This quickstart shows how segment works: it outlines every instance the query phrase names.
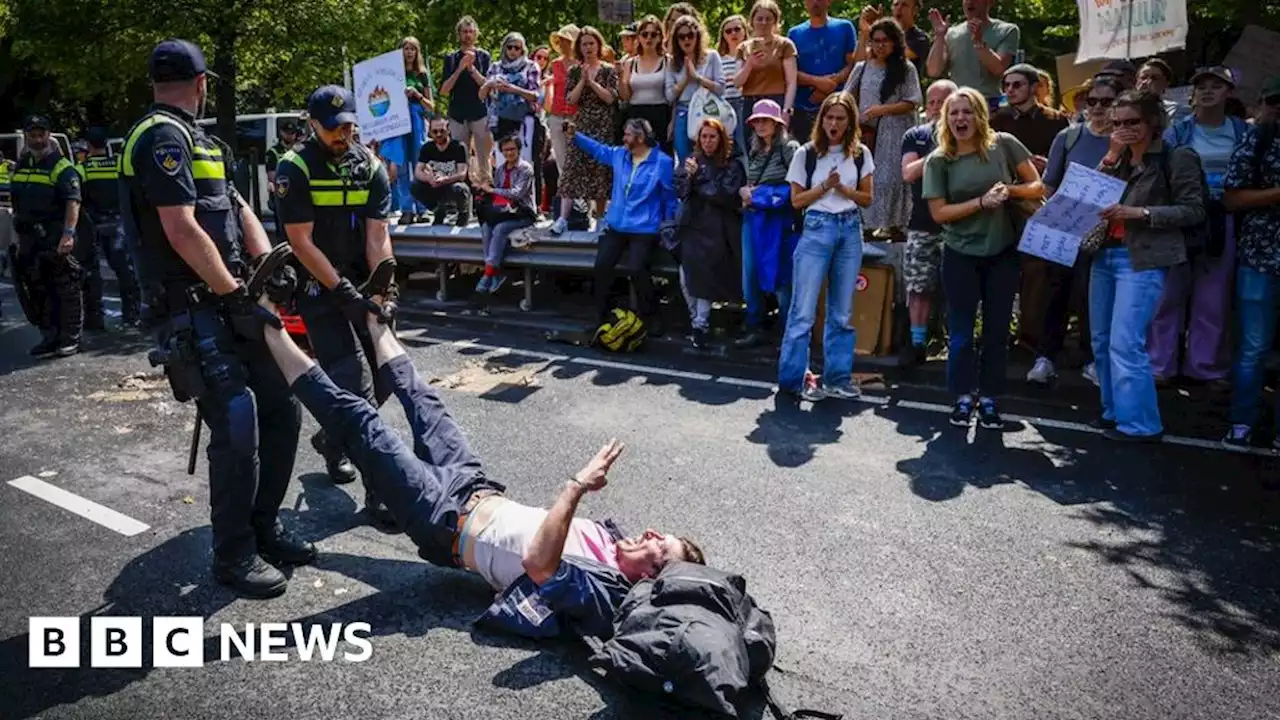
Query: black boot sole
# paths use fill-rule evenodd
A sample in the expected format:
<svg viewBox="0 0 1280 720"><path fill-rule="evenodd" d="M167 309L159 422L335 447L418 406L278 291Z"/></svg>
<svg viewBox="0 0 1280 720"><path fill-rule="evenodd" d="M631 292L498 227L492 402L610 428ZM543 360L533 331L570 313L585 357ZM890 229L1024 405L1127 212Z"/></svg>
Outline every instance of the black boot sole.
<svg viewBox="0 0 1280 720"><path fill-rule="evenodd" d="M367 295L371 293L373 288L385 288L391 285L394 280L397 264L394 258L384 258L372 271L366 280L358 289L361 293Z"/></svg>
<svg viewBox="0 0 1280 720"><path fill-rule="evenodd" d="M292 567L310 565L314 563L317 558L318 553L313 549L307 556L287 554L277 554L268 549L263 549L260 545L259 550L259 556L265 561L274 566L287 566Z"/></svg>
<svg viewBox="0 0 1280 720"><path fill-rule="evenodd" d="M221 585L240 597L247 599L271 599L283 595L287 589L288 582L287 578L278 583L269 586L253 585L244 585L235 580L219 577L215 572L215 580Z"/></svg>
<svg viewBox="0 0 1280 720"><path fill-rule="evenodd" d="M282 243L274 246L256 268L246 283L246 287L249 297L256 301L264 292L268 280L293 254L292 246L287 243Z"/></svg>

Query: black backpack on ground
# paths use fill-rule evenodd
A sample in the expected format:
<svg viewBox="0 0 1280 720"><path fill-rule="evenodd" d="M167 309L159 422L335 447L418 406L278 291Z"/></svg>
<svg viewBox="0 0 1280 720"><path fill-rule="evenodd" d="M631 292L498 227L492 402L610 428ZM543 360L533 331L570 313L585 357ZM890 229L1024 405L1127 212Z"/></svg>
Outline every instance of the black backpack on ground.
<svg viewBox="0 0 1280 720"><path fill-rule="evenodd" d="M837 720L843 716L808 710L784 711L769 691L764 677L774 663L776 636L771 614L759 608L747 592L743 577L689 562L672 562L654 579L641 581L633 587L614 614L614 636L608 640L586 639L593 652L589 660L591 666L630 686L685 708L695 708L717 717L738 718L751 689L763 689L769 705L779 718L823 718Z"/></svg>

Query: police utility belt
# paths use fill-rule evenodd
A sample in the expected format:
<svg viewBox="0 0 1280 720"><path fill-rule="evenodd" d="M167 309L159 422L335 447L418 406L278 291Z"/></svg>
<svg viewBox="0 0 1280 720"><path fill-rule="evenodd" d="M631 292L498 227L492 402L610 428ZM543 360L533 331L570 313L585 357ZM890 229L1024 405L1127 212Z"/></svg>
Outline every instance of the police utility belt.
<svg viewBox="0 0 1280 720"><path fill-rule="evenodd" d="M197 399L205 394L207 388L204 378L203 368L205 359L219 353L215 338L209 334L201 338L194 328L195 313L199 311L217 312L220 302L219 296L203 283L197 283L183 289L172 286L166 290L160 304L168 318L166 326L161 332L159 345L148 353L148 360L152 367L163 366L175 399L180 402Z"/></svg>

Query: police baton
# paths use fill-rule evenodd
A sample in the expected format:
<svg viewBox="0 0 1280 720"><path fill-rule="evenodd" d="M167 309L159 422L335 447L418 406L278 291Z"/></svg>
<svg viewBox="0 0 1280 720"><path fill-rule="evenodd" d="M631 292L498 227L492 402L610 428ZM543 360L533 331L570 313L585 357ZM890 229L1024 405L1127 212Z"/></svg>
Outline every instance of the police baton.
<svg viewBox="0 0 1280 720"><path fill-rule="evenodd" d="M197 453L199 446L203 421L201 411L199 405L197 405L194 425L189 452L187 471L188 475L194 475L197 459Z"/></svg>

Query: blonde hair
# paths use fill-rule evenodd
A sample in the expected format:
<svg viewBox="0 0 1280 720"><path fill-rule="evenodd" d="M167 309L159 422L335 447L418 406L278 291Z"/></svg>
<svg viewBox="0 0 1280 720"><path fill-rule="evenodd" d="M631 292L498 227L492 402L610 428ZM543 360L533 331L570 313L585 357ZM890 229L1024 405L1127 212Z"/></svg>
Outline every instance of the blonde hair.
<svg viewBox="0 0 1280 720"><path fill-rule="evenodd" d="M695 54L693 58L694 67L700 67L705 61L708 55L710 42L706 28L702 21L696 16L687 15L675 20L669 39L672 48L671 53L675 67L682 67L684 60L684 52L678 40L681 30L687 26L691 26L695 33Z"/></svg>
<svg viewBox="0 0 1280 720"><path fill-rule="evenodd" d="M861 153L860 144L861 137L857 104L852 94L841 91L828 96L823 102L814 121L810 139L820 157L830 151L830 143L822 124L829 110L838 104L844 108L848 116L849 126L841 143L841 151L847 157L856 157Z"/></svg>
<svg viewBox="0 0 1280 720"><path fill-rule="evenodd" d="M407 45L415 48L415 59L414 66L411 70L417 73L426 74L425 62L422 51L421 43L416 37L408 36L403 39L401 45L402 50Z"/></svg>
<svg viewBox="0 0 1280 720"><path fill-rule="evenodd" d="M1037 68L1038 82L1036 89L1037 102L1042 106L1057 109L1054 102L1055 88L1052 76L1047 71Z"/></svg>
<svg viewBox="0 0 1280 720"><path fill-rule="evenodd" d="M461 30L468 27L474 29L477 34L477 41L479 38L479 28L475 19L469 15L464 15L455 23L455 35L460 35Z"/></svg>
<svg viewBox="0 0 1280 720"><path fill-rule="evenodd" d="M749 25L745 18L741 15L731 15L722 21L719 28L719 38L717 46L717 50L722 57L728 55L729 51L728 41L725 38L725 29L731 23L736 21L741 23L743 27L743 40L745 40L747 35Z"/></svg>
<svg viewBox="0 0 1280 720"><path fill-rule="evenodd" d="M974 131L980 157L985 162L988 158L988 150L995 146L997 140L995 131L991 128L989 120L989 108L986 98L974 88L962 87L949 96L942 106L936 132L938 149L948 160L954 160L958 157L959 143L952 132L949 121L949 113L954 103L966 99L972 108L976 127Z"/></svg>
<svg viewBox="0 0 1280 720"><path fill-rule="evenodd" d="M754 19L757 13L761 10L767 10L773 14L776 21L780 27L782 23L782 12L780 7L775 0L758 0L752 7L748 15L750 24L754 26Z"/></svg>

